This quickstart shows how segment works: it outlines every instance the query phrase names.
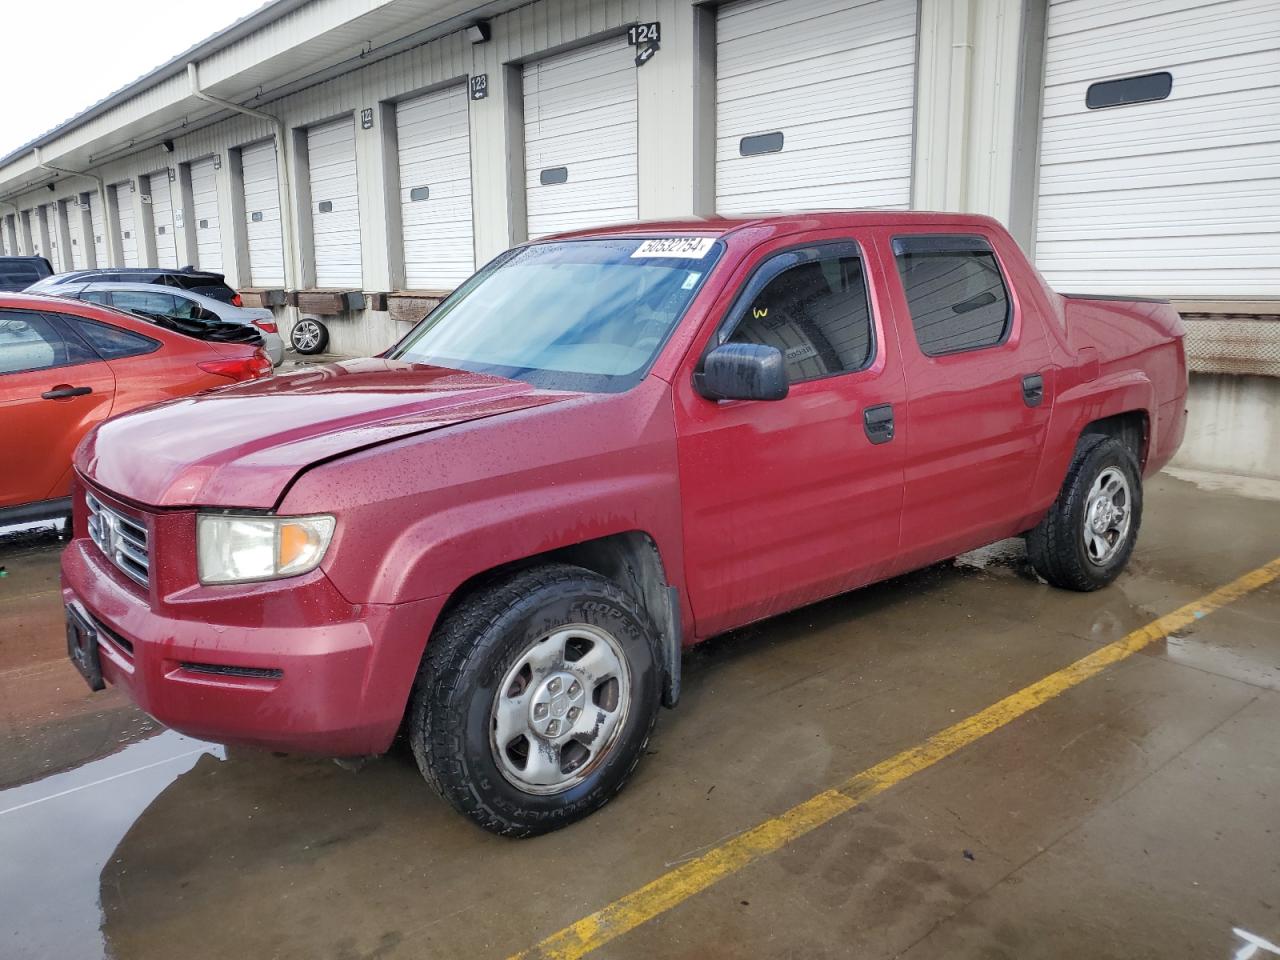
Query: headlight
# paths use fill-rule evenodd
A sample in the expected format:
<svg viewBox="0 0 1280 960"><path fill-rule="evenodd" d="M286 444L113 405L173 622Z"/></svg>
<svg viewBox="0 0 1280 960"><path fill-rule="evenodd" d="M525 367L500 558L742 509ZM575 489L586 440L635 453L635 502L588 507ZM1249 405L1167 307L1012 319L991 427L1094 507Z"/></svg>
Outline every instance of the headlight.
<svg viewBox="0 0 1280 960"><path fill-rule="evenodd" d="M299 517L239 516L200 514L197 518L198 579L205 584L246 582L276 579L303 574L318 566L326 551L335 528L335 517L327 515Z"/></svg>

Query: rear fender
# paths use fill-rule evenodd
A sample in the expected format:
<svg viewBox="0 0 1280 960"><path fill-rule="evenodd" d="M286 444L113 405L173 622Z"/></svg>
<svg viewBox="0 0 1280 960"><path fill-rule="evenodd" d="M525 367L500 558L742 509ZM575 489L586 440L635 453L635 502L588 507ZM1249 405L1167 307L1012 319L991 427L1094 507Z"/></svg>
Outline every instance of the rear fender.
<svg viewBox="0 0 1280 960"><path fill-rule="evenodd" d="M1147 449L1156 449L1156 393L1150 379L1141 370L1130 370L1102 376L1098 379L1074 385L1060 392L1055 400L1046 452L1042 459L1035 487L1035 503L1038 510L1047 509L1057 496L1065 477L1079 439L1089 424L1108 417L1136 411L1146 413L1148 425Z"/></svg>

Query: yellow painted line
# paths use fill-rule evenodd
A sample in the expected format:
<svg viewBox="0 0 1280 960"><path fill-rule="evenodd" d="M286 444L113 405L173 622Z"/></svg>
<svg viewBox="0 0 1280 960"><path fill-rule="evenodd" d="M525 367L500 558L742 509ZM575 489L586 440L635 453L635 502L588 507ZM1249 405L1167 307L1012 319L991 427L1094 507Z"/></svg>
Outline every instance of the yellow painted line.
<svg viewBox="0 0 1280 960"><path fill-rule="evenodd" d="M1220 608L1280 578L1279 558L1103 647L898 754L756 826L555 933L510 960L576 960L672 908L723 879L991 733L1106 669Z"/></svg>

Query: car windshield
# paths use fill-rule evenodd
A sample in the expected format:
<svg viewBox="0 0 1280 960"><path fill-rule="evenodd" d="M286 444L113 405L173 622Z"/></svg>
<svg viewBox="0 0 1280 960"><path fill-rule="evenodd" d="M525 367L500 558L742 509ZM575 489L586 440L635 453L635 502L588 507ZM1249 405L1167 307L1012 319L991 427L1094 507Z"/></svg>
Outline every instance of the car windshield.
<svg viewBox="0 0 1280 960"><path fill-rule="evenodd" d="M650 240L618 238L538 243L509 252L480 271L386 355L395 358L522 380L542 388L617 393L638 383L719 257L723 244L709 237L674 237Z"/></svg>

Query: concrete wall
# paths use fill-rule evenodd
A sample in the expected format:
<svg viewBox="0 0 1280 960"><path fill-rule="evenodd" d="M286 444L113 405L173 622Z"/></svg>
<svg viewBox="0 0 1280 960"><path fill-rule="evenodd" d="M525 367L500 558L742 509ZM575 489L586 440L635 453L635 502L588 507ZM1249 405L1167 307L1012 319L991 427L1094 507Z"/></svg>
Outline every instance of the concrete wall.
<svg viewBox="0 0 1280 960"><path fill-rule="evenodd" d="M1191 373L1189 387L1187 432L1181 448L1173 462L1174 466L1280 480L1280 378L1221 374Z"/></svg>

